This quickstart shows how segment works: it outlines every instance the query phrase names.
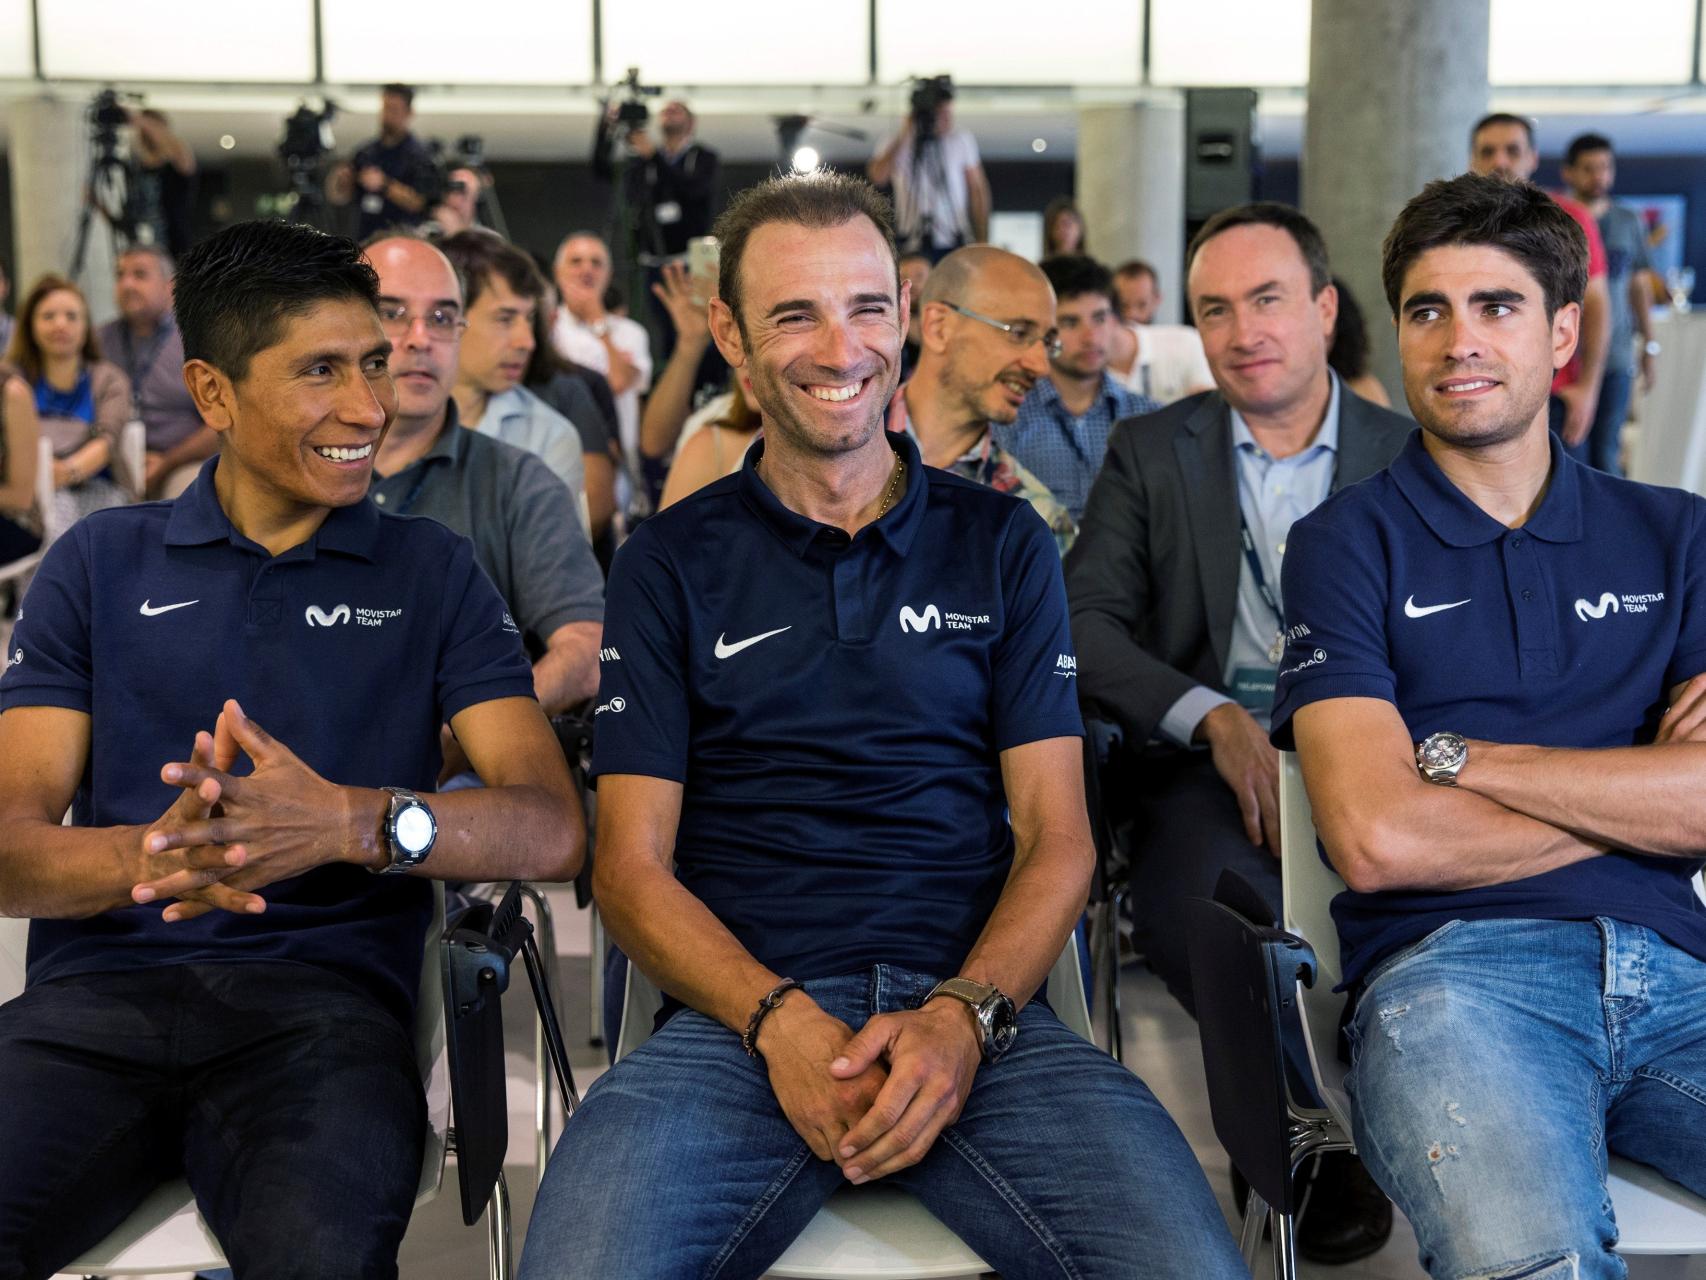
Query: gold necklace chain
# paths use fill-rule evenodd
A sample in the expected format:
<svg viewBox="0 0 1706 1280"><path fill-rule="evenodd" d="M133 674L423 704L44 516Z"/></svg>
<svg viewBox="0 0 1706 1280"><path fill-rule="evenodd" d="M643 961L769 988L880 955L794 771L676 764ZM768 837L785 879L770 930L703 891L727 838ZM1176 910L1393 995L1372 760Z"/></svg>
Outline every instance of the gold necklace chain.
<svg viewBox="0 0 1706 1280"><path fill-rule="evenodd" d="M897 456L894 470L884 495L875 519L881 519L891 507L897 493L900 482L904 474L905 464L901 457Z"/></svg>

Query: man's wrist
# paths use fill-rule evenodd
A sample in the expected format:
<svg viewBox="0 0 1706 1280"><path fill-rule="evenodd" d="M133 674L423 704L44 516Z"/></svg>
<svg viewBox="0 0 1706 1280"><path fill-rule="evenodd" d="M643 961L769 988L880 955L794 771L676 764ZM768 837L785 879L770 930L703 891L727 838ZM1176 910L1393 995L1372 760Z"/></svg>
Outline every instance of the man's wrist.
<svg viewBox="0 0 1706 1280"><path fill-rule="evenodd" d="M938 994L920 1006L920 1011L940 1012L950 1005L949 1014L965 1031L970 1049L979 1062L983 1057L983 1036L976 1009L965 1001L945 994Z"/></svg>
<svg viewBox="0 0 1706 1280"><path fill-rule="evenodd" d="M343 813L339 860L349 862L374 872L389 864L391 858L389 841L386 829L390 806L390 794L380 789L339 787Z"/></svg>
<svg viewBox="0 0 1706 1280"><path fill-rule="evenodd" d="M794 986L783 992L775 1005L760 1022L752 1043L761 1058L765 1058L785 1032L779 1029L798 1022L801 1018L821 1011L802 987ZM746 1018L750 1020L751 1014L757 1011L766 996L773 990L772 986L752 997ZM738 1029L744 1031L745 1023Z"/></svg>

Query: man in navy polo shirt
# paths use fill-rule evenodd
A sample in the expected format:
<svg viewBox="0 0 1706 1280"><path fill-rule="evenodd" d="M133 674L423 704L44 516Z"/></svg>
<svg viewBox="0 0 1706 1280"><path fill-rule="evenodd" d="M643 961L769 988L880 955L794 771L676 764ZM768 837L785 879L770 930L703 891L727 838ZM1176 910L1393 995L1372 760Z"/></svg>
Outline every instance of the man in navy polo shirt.
<svg viewBox="0 0 1706 1280"><path fill-rule="evenodd" d="M595 889L612 936L676 1003L658 1033L599 1081L566 1129L535 1205L522 1266L524 1277L758 1276L840 1185L887 1178L912 1192L1006 1277L1246 1274L1192 1152L1143 1084L1031 1000L1067 941L1084 903L1093 859L1082 790L1073 658L1060 570L1048 528L1022 500L924 466L909 436L883 431L883 410L897 383L907 308L885 202L860 180L820 173L773 180L740 196L720 220L721 272L712 328L723 356L750 379L766 432L742 469L645 522L617 556L610 583L594 770L600 777L600 843Z"/></svg>
<svg viewBox="0 0 1706 1280"><path fill-rule="evenodd" d="M0 1277L47 1277L103 1237L160 1181L182 1174L239 1276L308 1278L393 1276L419 1173L425 1117L410 1028L432 898L426 879L569 878L579 866L585 825L560 752L537 703L515 627L465 539L428 520L393 518L367 502L373 453L396 409L374 274L353 243L287 224L252 222L199 244L180 266L175 302L191 395L223 447L180 500L116 509L76 525L51 549L26 599L0 687L0 914L32 917L27 990L0 1010ZM439 770L439 725L448 722L489 787L422 799Z"/></svg>
<svg viewBox="0 0 1706 1280"><path fill-rule="evenodd" d="M1706 909L1693 890L1706 839L1706 501L1614 478L1573 461L1548 431L1547 386L1575 349L1588 250L1576 222L1535 186L1471 175L1429 185L1402 213L1385 243L1383 277L1396 322L1408 402L1422 428L1388 470L1337 495L1294 526L1283 572L1289 642L1279 675L1274 741L1298 749L1325 851L1350 888L1332 904L1357 1005L1351 1031L1357 1148L1415 1228L1423 1262L1434 1276L1623 1277L1604 1180L1607 1147L1706 1194Z"/></svg>

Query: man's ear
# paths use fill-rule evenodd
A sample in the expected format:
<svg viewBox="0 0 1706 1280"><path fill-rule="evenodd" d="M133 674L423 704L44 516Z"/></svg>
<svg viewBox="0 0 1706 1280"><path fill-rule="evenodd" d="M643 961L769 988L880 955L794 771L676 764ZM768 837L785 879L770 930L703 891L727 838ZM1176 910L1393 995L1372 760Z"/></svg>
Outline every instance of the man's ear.
<svg viewBox="0 0 1706 1280"><path fill-rule="evenodd" d="M1553 366L1555 370L1562 369L1574 355L1578 344L1582 309L1579 303L1569 302L1559 307L1552 320Z"/></svg>
<svg viewBox="0 0 1706 1280"><path fill-rule="evenodd" d="M956 317L951 308L940 302L927 302L920 308L919 333L921 348L938 354L945 352L949 344L952 323Z"/></svg>
<svg viewBox="0 0 1706 1280"><path fill-rule="evenodd" d="M225 373L206 361L198 359L186 361L183 370L184 383L205 425L217 432L227 431L234 425L236 414L236 397L234 383Z"/></svg>
<svg viewBox="0 0 1706 1280"><path fill-rule="evenodd" d="M713 339L720 353L731 368L743 368L747 362L743 338L736 316L726 302L719 297L710 300L708 318Z"/></svg>
<svg viewBox="0 0 1706 1280"><path fill-rule="evenodd" d="M1322 318L1323 330L1328 347L1331 347L1336 327L1339 309L1339 294L1335 285L1329 282L1321 291L1316 300Z"/></svg>
<svg viewBox="0 0 1706 1280"><path fill-rule="evenodd" d="M898 311L900 323L900 334L904 346L911 322L911 295L912 287L910 281L903 278L899 280L898 305Z"/></svg>

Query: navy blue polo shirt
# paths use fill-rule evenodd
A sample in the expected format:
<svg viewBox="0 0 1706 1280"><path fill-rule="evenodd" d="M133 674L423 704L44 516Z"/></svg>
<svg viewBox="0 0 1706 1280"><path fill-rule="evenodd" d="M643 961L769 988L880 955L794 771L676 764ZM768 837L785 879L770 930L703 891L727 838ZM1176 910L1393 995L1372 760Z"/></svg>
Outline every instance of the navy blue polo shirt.
<svg viewBox="0 0 1706 1280"><path fill-rule="evenodd" d="M23 706L61 706L91 716L90 757L72 806L75 824L100 827L154 822L181 792L159 780L163 764L189 759L196 730L212 730L225 699L235 697L252 718L323 777L344 785L432 790L440 766L438 726L469 706L501 697L532 697L532 677L515 627L465 539L431 520L385 515L367 501L332 511L309 541L275 557L234 530L214 491L215 457L179 499L100 511L81 521L51 547L27 595L0 686L0 712ZM30 928L28 981L149 964L257 960L301 962L348 976L406 1021L412 1014L431 899L428 882L339 863L261 889L269 908L258 917L215 910L189 922L163 923L164 902L123 907L86 920L38 920ZM253 763L241 755L233 772L250 773Z"/></svg>
<svg viewBox="0 0 1706 1280"><path fill-rule="evenodd" d="M1026 502L922 464L915 443L891 434L888 443L906 461L907 488L891 511L852 537L786 509L757 476L755 447L740 470L643 523L616 556L609 582L593 773L651 775L685 784L675 855L677 876L763 964L797 980L847 973L885 962L945 976L958 971L1003 888L1014 855L998 753L1032 741L1082 734L1066 598L1054 536Z"/></svg>
<svg viewBox="0 0 1706 1280"><path fill-rule="evenodd" d="M1532 519L1512 530L1481 511L1434 463L1416 432L1389 469L1338 493L1292 527L1282 574L1289 640L1278 676L1273 739L1282 749L1292 747L1291 718L1301 706L1328 698L1371 697L1394 703L1414 741L1443 730L1496 742L1597 750L1651 743L1673 686L1706 671L1706 500L1680 491L1635 483L1588 468L1565 455L1554 436L1549 487ZM1386 956L1454 919L1499 918L1582 920L1605 916L1649 928L1689 953L1706 959L1706 909L1691 888L1701 860L1614 853L1503 884L1466 891L1343 892L1333 903L1350 984Z"/></svg>

